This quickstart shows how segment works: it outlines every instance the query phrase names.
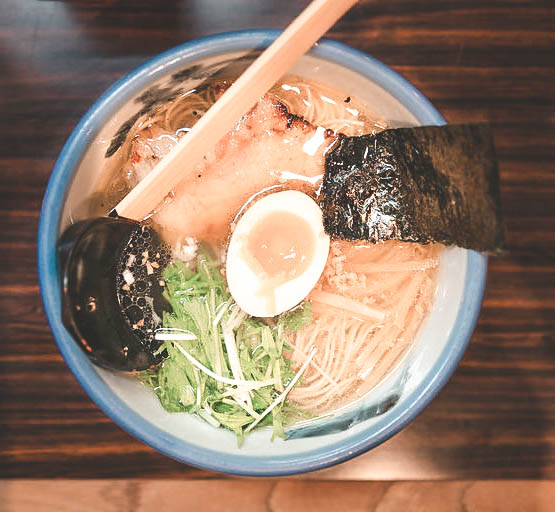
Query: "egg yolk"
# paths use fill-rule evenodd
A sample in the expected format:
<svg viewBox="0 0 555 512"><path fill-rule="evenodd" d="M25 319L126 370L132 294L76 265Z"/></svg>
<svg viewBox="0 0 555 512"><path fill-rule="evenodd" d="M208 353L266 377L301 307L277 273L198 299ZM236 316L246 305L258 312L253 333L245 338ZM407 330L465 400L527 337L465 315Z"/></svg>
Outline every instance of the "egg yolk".
<svg viewBox="0 0 555 512"><path fill-rule="evenodd" d="M257 273L274 284L282 283L291 280L305 272L314 257L316 242L314 231L306 220L291 212L278 211L270 213L261 219L249 234L246 245L251 261L255 261Z"/></svg>

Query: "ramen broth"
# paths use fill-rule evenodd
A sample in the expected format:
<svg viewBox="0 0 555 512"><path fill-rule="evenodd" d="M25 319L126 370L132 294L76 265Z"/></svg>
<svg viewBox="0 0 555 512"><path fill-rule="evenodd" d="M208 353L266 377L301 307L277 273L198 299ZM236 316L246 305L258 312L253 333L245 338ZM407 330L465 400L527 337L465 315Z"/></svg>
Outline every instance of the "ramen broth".
<svg viewBox="0 0 555 512"><path fill-rule="evenodd" d="M287 189L299 190L318 200L324 169L324 154L335 143L338 132L349 136L387 129L387 122L376 118L367 106L346 94L322 84L289 75L274 87L239 124L236 130L226 136L197 168L192 180L178 185L153 214L152 220L166 241L175 247L174 257L188 261L200 245L210 246L219 257L224 273L226 243L237 219L256 200L271 192ZM316 286L306 298L312 303L312 321L298 331L286 335L291 350L284 353L297 369L305 362L312 347L318 347L300 381L286 397L297 407L315 415L325 413L366 394L399 364L413 342L419 327L430 310L435 292L437 267L443 246L436 244L424 245L392 241L376 244L332 240L326 267ZM220 82L184 94L136 123L127 141L118 153L118 170L107 173L103 187L103 203L115 205L169 150L193 125L219 96L226 84ZM259 262L266 272L272 273L263 262Z"/></svg>

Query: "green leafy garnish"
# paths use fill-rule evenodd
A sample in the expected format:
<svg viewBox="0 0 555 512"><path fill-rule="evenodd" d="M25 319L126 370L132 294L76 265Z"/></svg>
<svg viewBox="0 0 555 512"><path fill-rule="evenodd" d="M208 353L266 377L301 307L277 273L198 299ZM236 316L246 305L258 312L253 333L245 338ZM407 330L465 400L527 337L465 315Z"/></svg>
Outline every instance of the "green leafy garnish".
<svg viewBox="0 0 555 512"><path fill-rule="evenodd" d="M295 311L277 317L271 326L260 319L250 317L240 310L228 292L218 265L205 252L200 252L191 268L182 262L171 263L162 273L166 286L164 295L171 306L172 313L165 312L162 321L163 329L156 336L163 340L158 352L168 355L155 371L144 372L139 376L157 395L166 411L194 413L212 425L225 427L235 433L240 446L246 433L254 427L273 425L274 436L285 437L284 426L293 415L298 417L299 412L284 400L286 387L292 387L301 374L295 375L288 359L284 358L283 351L287 347L283 332L297 330L310 321L311 315L310 304L306 303Z"/></svg>
<svg viewBox="0 0 555 512"><path fill-rule="evenodd" d="M310 324L312 320L312 306L310 302L304 301L294 309L280 315L279 320L285 331L296 332L306 325Z"/></svg>

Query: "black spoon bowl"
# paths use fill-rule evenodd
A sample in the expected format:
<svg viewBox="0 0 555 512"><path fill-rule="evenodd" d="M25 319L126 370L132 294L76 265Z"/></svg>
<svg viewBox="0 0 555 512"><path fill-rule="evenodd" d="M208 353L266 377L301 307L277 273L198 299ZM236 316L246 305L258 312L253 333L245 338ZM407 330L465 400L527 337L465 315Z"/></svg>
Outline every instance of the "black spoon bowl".
<svg viewBox="0 0 555 512"><path fill-rule="evenodd" d="M169 305L163 296L164 284L162 271L169 261L169 250L152 228L135 221L123 218L100 217L77 222L65 230L58 243L58 254L61 267L62 285L62 321L78 345L95 364L105 368L123 371L143 370L157 365L161 360L161 355L154 355L159 345L154 336L156 328L160 326L164 309L169 311Z"/></svg>

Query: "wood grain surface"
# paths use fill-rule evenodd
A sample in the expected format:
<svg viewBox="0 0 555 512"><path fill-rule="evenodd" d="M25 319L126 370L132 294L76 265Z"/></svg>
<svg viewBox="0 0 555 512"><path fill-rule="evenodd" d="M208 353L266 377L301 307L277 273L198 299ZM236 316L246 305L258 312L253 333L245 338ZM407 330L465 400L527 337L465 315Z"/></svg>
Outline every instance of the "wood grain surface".
<svg viewBox="0 0 555 512"><path fill-rule="evenodd" d="M199 480L189 481L167 480L60 480L20 480L0 481L0 497L3 501L3 512L134 512L161 510L168 512L180 512L187 510L210 512L319 512L325 510L344 512L398 512L403 509L412 512L552 512L555 495L555 482L503 480L499 481L387 482L290 481L281 479L233 480ZM68 496L79 496L77 508L75 500L68 500ZM210 499L217 487L218 499Z"/></svg>
<svg viewBox="0 0 555 512"><path fill-rule="evenodd" d="M455 374L428 408L402 432L373 451L337 467L303 477L333 479L457 479L555 478L555 169L554 165L555 35L554 10L552 1L482 0L362 0L328 35L370 54L394 68L421 90L450 122L489 121L493 125L500 166L509 253L491 260L483 307L473 339ZM110 1L87 0L51 2L24 0L3 0L0 4L0 394L0 478L203 478L216 476L166 458L121 430L92 403L69 371L58 352L42 311L36 272L36 238L41 200L56 157L80 117L111 83L153 55L184 41L217 32L250 28L282 28L309 2L292 0Z"/></svg>

